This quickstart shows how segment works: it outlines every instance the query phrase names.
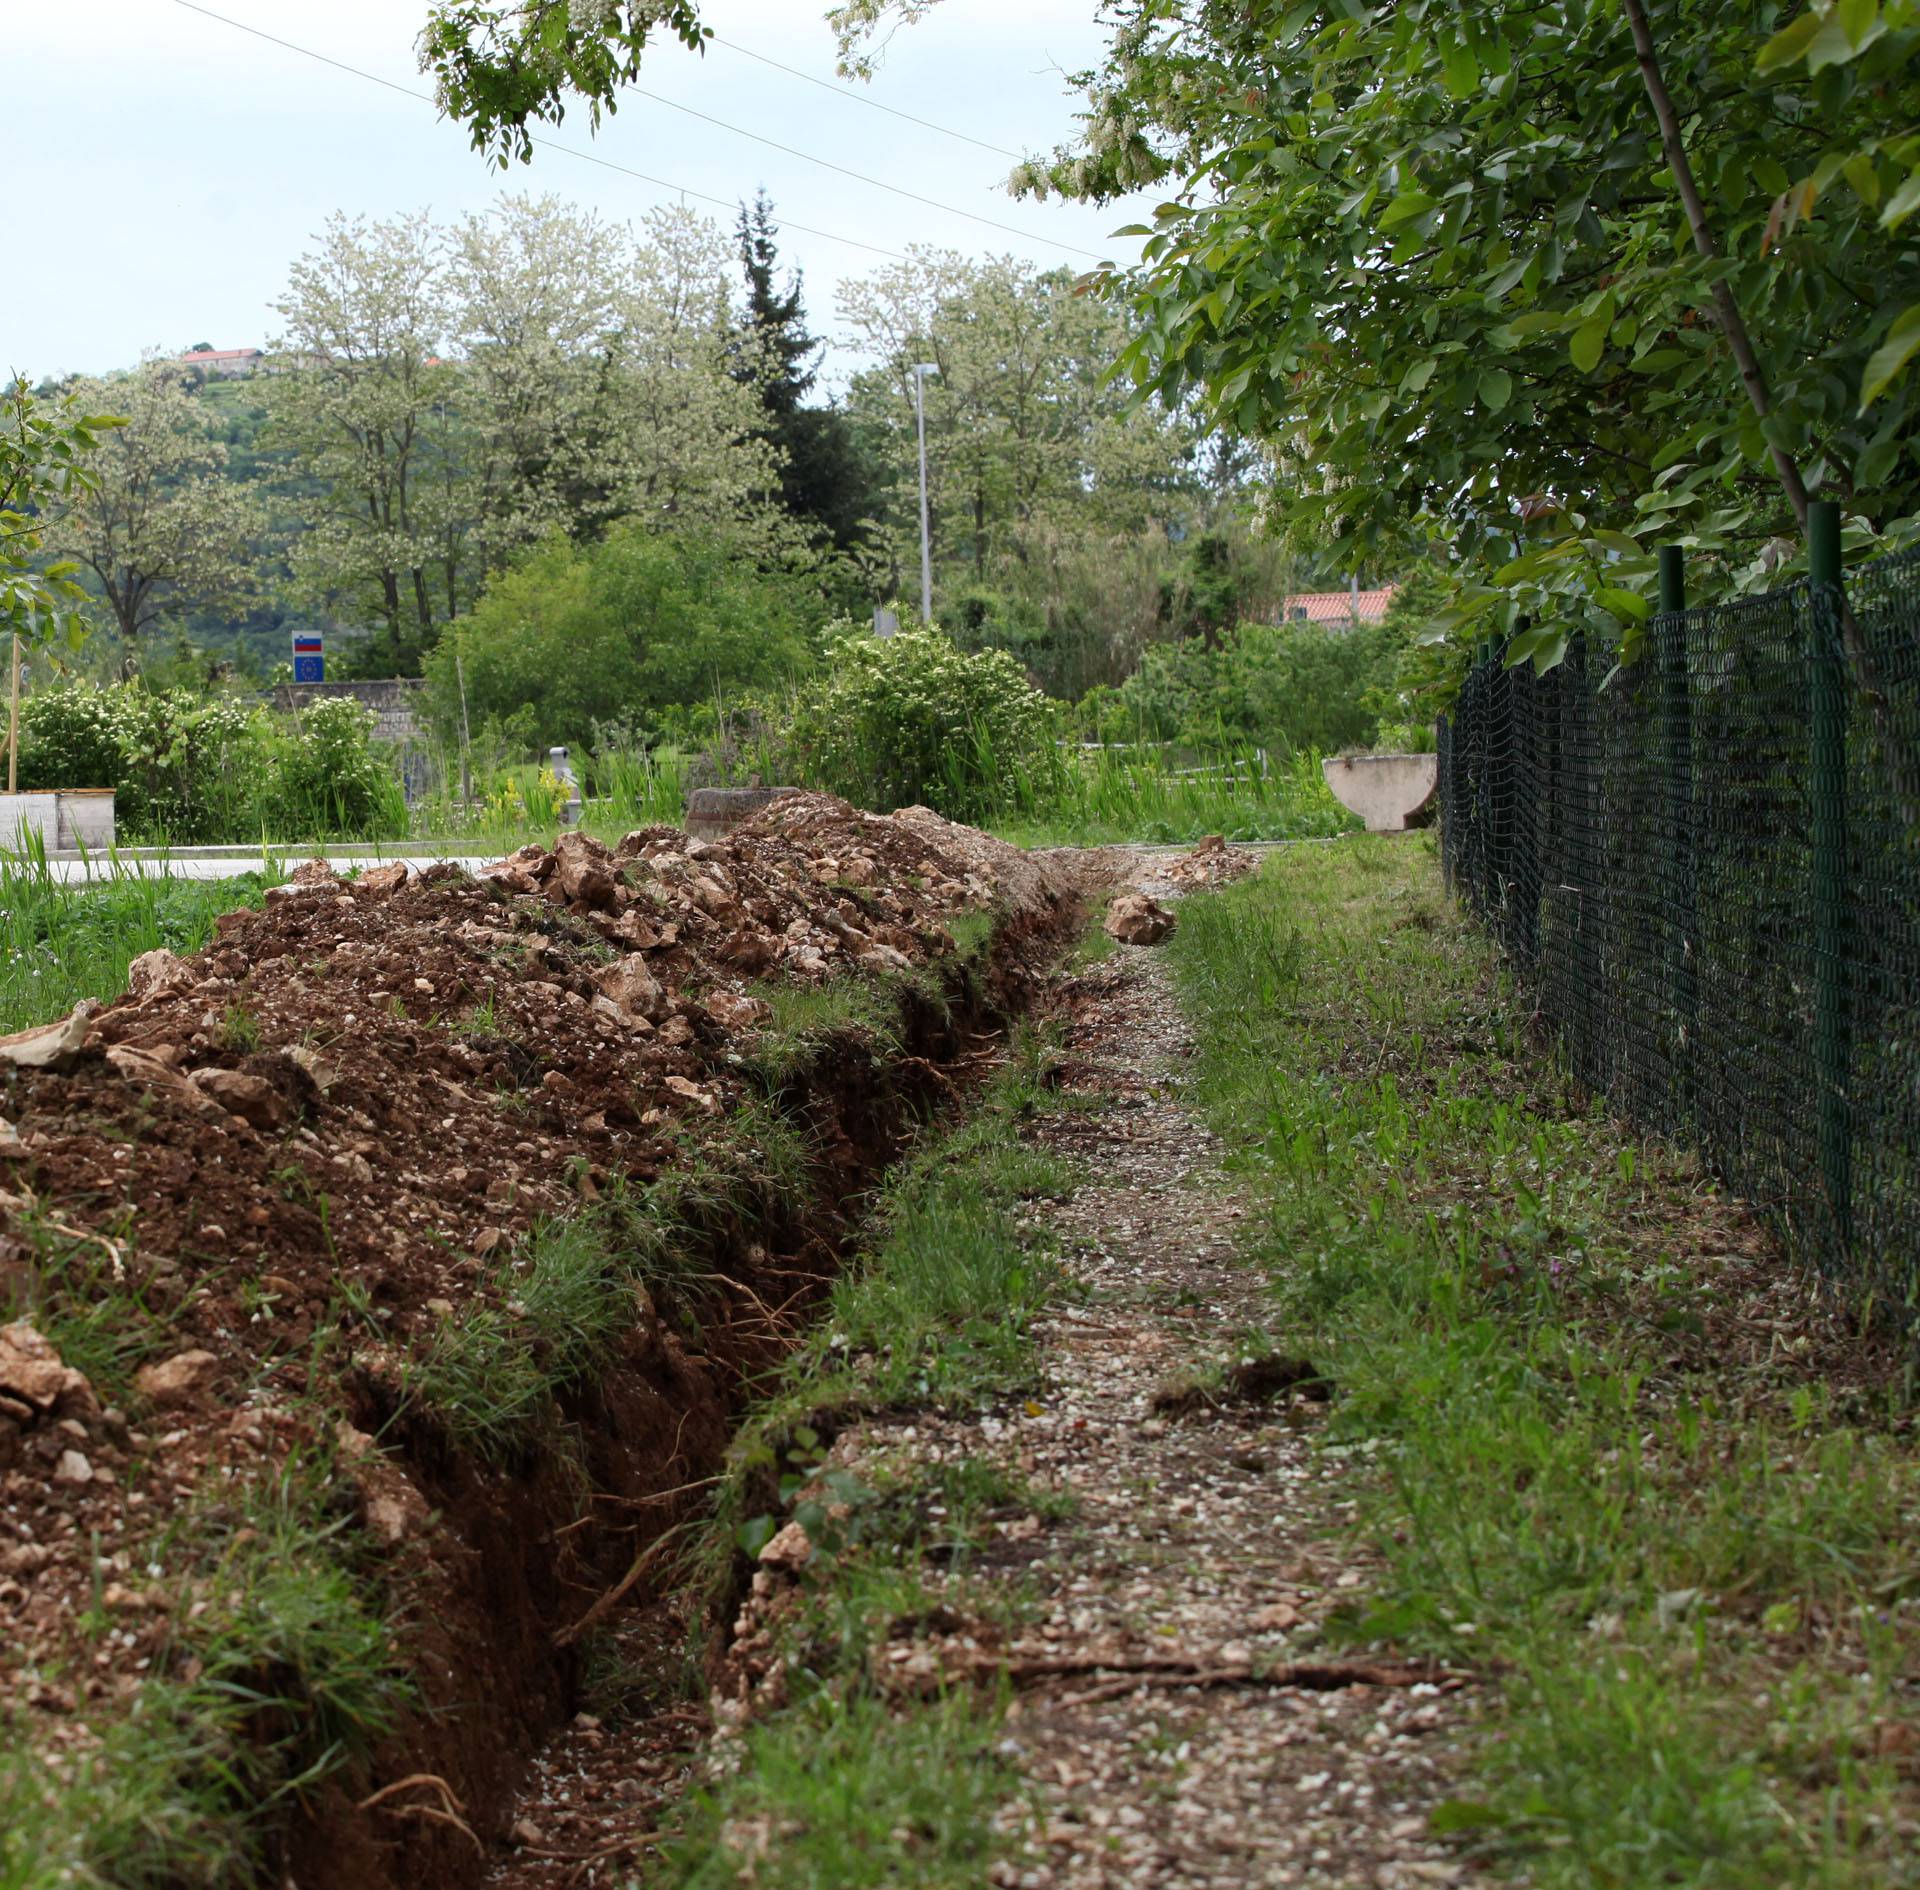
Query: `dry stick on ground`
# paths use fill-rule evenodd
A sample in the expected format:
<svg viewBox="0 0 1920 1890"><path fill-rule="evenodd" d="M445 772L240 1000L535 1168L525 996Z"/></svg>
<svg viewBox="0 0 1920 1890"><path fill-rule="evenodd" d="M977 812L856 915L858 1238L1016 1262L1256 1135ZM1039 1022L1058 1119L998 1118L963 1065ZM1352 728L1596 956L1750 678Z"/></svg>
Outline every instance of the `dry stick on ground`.
<svg viewBox="0 0 1920 1890"><path fill-rule="evenodd" d="M464 1810L463 1802L443 1778L436 1774L418 1773L389 1784L359 1802L356 1809L362 1812L383 1807L391 1816L423 1818L447 1824L467 1837L481 1854L485 1855L485 1847L461 1814ZM439 1808L428 1804L390 1805L385 1802L399 1793L420 1786L430 1787L439 1794L442 1802Z"/></svg>
<svg viewBox="0 0 1920 1890"><path fill-rule="evenodd" d="M554 1646L562 1648L570 1645L607 1615L632 1589L642 1576L683 1531L679 1527L666 1531L637 1555L625 1575L599 1598L573 1626L561 1629L554 1637Z"/></svg>
<svg viewBox="0 0 1920 1890"><path fill-rule="evenodd" d="M1468 1675L1424 1662L1365 1662L1297 1663L1261 1670L1246 1662L1210 1665L1193 1658L1150 1656L1132 1660L1069 1656L1017 1660L1005 1663L982 1661L973 1663L973 1670L1006 1677L1016 1684L1061 1676L1084 1675L1125 1675L1175 1685L1244 1683L1322 1691L1365 1685L1400 1687L1422 1684L1465 1683Z"/></svg>

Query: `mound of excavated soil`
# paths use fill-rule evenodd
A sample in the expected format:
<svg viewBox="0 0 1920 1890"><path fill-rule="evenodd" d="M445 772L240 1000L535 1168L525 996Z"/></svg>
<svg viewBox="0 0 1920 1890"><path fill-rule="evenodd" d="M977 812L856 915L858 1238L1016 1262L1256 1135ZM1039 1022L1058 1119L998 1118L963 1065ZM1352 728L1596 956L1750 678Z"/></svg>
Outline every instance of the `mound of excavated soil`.
<svg viewBox="0 0 1920 1890"><path fill-rule="evenodd" d="M822 796L794 796L724 841L691 842L678 830L649 827L609 849L579 834L524 849L480 873L379 868L351 884L310 866L257 911L227 915L206 952L137 960L130 992L74 1030L85 1041L50 1067L0 1071L0 1331L0 1723L17 1710L46 1749L86 1745L85 1702L130 1695L178 1649L181 1599L141 1558L209 1475L263 1476L341 1403L365 1419L366 1390L453 1316L498 1295L494 1257L534 1224L627 1177L647 1183L684 1154L689 1126L717 1135L750 1086L743 1054L768 1014L755 986L898 975L952 951L944 923L962 910L996 909L1037 933L1070 906L1063 878L1012 849L918 809L879 819ZM126 1409L116 1410L44 1340L31 1313L49 1291L49 1253L62 1255L63 1293L135 1302L145 1363ZM425 1525L418 1464L366 1473L367 1524L392 1536ZM339 1319L346 1289L366 1310L344 1322L350 1353L321 1400L307 1357L317 1326ZM77 1640L75 1622L103 1580L116 1627L103 1646ZM676 1337L662 1333L657 1385L699 1376Z"/></svg>

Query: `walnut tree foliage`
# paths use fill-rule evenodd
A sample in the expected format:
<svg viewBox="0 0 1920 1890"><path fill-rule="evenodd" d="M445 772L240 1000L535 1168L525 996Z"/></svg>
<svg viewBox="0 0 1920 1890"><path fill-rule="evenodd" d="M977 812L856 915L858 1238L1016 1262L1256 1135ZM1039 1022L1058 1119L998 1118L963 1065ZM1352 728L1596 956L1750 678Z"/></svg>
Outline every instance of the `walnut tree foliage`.
<svg viewBox="0 0 1920 1890"><path fill-rule="evenodd" d="M1648 548L1658 539L1695 546L1729 587L1763 584L1796 552L1799 519L1788 476L1843 505L1857 542L1903 540L1920 510L1920 384L1902 370L1920 293L1920 260L1902 223L1915 206L1918 8L1819 6L1814 36L1789 7L1690 0L1457 8L1416 0L1379 8L1215 0L1122 0L1109 64L1092 77L1084 142L1015 181L1098 199L1157 181L1170 185L1136 270L1104 275L1145 320L1125 364L1138 385L1169 399L1199 397L1217 420L1268 440L1281 464L1274 515L1291 533L1368 558L1440 542L1458 558L1458 605L1440 623L1482 631L1535 617L1525 652L1549 663L1580 626L1617 633L1630 655L1647 611ZM1656 83L1669 95L1700 213L1689 216L1654 103ZM1751 339L1759 386L1740 371L1727 306Z"/></svg>

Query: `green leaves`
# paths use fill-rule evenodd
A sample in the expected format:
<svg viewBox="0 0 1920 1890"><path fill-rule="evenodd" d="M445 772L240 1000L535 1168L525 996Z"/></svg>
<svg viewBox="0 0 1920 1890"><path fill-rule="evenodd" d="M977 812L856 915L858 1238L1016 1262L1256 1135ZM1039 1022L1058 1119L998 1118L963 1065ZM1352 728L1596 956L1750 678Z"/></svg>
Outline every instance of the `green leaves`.
<svg viewBox="0 0 1920 1890"><path fill-rule="evenodd" d="M1770 580L1755 551L1796 531L1769 449L1785 449L1812 477L1855 476L1854 507L1891 534L1920 507L1920 379L1905 310L1920 306L1920 253L1899 239L1920 212L1920 0L1831 0L1745 11L1702 0L1658 0L1648 10L1718 254L1700 254L1665 155L1623 8L1403 1L1391 9L1188 8L1141 0L1089 104L1100 134L1133 127L1194 188L1125 285L1143 325L1135 356L1144 386L1202 403L1211 419L1278 444L1287 467L1270 512L1296 547L1395 570L1441 545L1470 609L1445 628L1456 638L1539 624L1533 660L1552 660L1560 634L1578 631L1630 657L1643 634L1652 575L1637 539L1643 527L1696 546L1702 584L1733 590ZM1763 428L1715 314L1723 287L1742 309L1772 409ZM1224 331L1203 312L1227 280L1240 292ZM1064 159L1048 180L1073 188Z"/></svg>
<svg viewBox="0 0 1920 1890"><path fill-rule="evenodd" d="M1390 202L1379 219L1379 228L1389 230L1423 216L1437 207L1437 200L1421 190L1416 189L1401 193Z"/></svg>
<svg viewBox="0 0 1920 1890"><path fill-rule="evenodd" d="M1605 316L1589 317L1574 332L1569 341L1569 354L1574 366L1584 373L1591 373L1598 365L1605 348L1610 322Z"/></svg>
<svg viewBox="0 0 1920 1890"><path fill-rule="evenodd" d="M1862 379L1860 409L1863 413L1888 389L1920 349L1920 303L1908 307L1895 319L1885 340L1869 359Z"/></svg>
<svg viewBox="0 0 1920 1890"><path fill-rule="evenodd" d="M44 560L41 555L48 514L75 495L89 491L95 480L83 460L98 448L98 434L120 424L111 417L86 415L72 395L51 403L35 397L23 378L0 390L0 635L18 635L27 645L44 646L59 641L76 648L86 629L76 608L87 600L71 560Z"/></svg>

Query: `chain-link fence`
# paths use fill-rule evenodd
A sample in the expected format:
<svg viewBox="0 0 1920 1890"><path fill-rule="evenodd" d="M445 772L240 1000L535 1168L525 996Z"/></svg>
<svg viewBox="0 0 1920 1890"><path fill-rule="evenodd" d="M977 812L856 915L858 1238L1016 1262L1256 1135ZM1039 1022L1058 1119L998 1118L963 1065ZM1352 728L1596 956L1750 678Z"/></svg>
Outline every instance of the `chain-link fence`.
<svg viewBox="0 0 1920 1890"><path fill-rule="evenodd" d="M1776 1213L1799 1248L1908 1320L1920 1302L1920 551L1745 602L1654 617L1642 661L1609 676L1612 661L1575 643L1563 664L1541 676L1488 654L1474 666L1440 742L1440 804L1448 881L1498 936L1580 1078L1641 1127L1698 1147L1731 1186Z"/></svg>

